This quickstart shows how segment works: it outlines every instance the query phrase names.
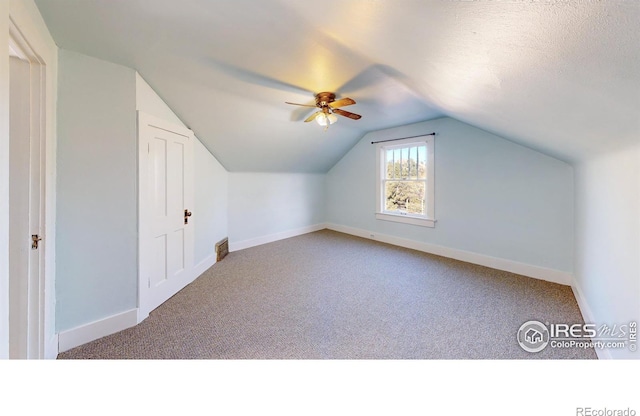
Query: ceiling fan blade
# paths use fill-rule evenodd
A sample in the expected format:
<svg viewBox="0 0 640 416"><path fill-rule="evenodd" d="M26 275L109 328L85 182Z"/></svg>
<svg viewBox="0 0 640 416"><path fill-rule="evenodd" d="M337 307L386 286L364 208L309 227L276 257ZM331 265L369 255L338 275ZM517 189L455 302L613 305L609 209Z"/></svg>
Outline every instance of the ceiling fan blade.
<svg viewBox="0 0 640 416"><path fill-rule="evenodd" d="M203 63L216 69L233 78L252 84L256 85L284 91L290 91L296 93L313 94L313 91L307 89L300 86L276 79L263 74L246 69L211 58L203 57Z"/></svg>
<svg viewBox="0 0 640 416"><path fill-rule="evenodd" d="M354 120L359 120L361 117L361 115L360 115L343 110L339 109L332 109L333 113L341 115L345 117L347 117Z"/></svg>
<svg viewBox="0 0 640 416"><path fill-rule="evenodd" d="M322 111L317 111L308 117L304 122L309 122L313 121L316 117L317 115L322 113Z"/></svg>
<svg viewBox="0 0 640 416"><path fill-rule="evenodd" d="M350 105L356 104L356 103L353 99L346 97L348 98L343 98L332 102L327 105L333 109Z"/></svg>
<svg viewBox="0 0 640 416"><path fill-rule="evenodd" d="M309 107L314 107L314 108L318 106L314 105L301 104L297 103L285 102L287 104L300 106Z"/></svg>

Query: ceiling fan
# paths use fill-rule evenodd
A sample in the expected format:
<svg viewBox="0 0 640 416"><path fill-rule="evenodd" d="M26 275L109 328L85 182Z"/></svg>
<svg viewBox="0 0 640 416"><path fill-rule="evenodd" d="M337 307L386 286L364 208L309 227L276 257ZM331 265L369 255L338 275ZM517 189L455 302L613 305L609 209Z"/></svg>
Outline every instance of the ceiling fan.
<svg viewBox="0 0 640 416"><path fill-rule="evenodd" d="M316 105L311 105L286 102L286 104L310 107L316 107L320 109L303 121L309 122L316 120L320 125L325 127L325 131L329 126L337 121L336 114L355 120L359 120L362 116L360 115L340 109L340 107L356 104L354 100L348 97L335 100L335 94L331 92L322 92L315 95Z"/></svg>

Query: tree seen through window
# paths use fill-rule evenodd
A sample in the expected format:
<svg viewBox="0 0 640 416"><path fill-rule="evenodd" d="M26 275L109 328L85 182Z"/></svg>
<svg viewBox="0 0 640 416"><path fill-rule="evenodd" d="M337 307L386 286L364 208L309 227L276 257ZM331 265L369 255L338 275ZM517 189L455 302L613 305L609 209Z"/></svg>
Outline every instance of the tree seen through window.
<svg viewBox="0 0 640 416"><path fill-rule="evenodd" d="M425 211L426 175L426 164L427 150L425 145L412 146L387 149L385 153L385 163L386 171L384 187L385 193L385 211L394 211L402 213L423 215Z"/></svg>

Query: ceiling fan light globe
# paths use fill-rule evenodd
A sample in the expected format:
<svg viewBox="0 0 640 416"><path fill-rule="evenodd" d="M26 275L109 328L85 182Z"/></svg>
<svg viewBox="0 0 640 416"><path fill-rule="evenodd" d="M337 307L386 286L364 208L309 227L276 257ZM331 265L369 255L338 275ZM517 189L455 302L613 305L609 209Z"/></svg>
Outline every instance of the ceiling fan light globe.
<svg viewBox="0 0 640 416"><path fill-rule="evenodd" d="M322 113L321 113L316 116L316 119L315 119L320 126L327 126L327 124L331 124L326 114Z"/></svg>
<svg viewBox="0 0 640 416"><path fill-rule="evenodd" d="M331 124L335 123L338 119L334 114L331 114L327 115L328 120L330 124Z"/></svg>

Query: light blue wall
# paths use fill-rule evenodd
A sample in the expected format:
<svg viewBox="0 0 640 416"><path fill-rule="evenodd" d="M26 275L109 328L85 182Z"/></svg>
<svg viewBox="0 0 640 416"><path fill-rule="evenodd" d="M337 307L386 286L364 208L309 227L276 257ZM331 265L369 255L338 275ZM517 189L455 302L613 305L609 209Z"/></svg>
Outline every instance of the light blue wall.
<svg viewBox="0 0 640 416"><path fill-rule="evenodd" d="M194 264L197 265L209 257L215 255L215 243L228 236L228 190L229 174L225 169L200 142L196 141L194 151L195 173L195 205L193 209L193 223L195 227L195 243Z"/></svg>
<svg viewBox="0 0 640 416"><path fill-rule="evenodd" d="M128 68L61 49L59 53L57 175L56 328L61 331L136 307L137 301L137 212L136 167L137 163L135 95L135 72Z"/></svg>
<svg viewBox="0 0 640 416"><path fill-rule="evenodd" d="M585 319L592 320L598 325L624 325L632 321L640 322L640 144L630 148L606 154L577 164L575 169L576 185L576 262L575 271L576 281L588 309ZM626 348L609 350L614 358L639 358L638 352L633 353Z"/></svg>
<svg viewBox="0 0 640 416"><path fill-rule="evenodd" d="M325 219L324 203L325 193L325 174L247 173L232 173L230 174L229 189L229 239L230 245L245 241L302 228L323 223Z"/></svg>
<svg viewBox="0 0 640 416"><path fill-rule="evenodd" d="M573 171L570 165L448 117L435 120L369 133L331 169L327 176L327 222L422 242L570 273L573 268ZM418 135L435 132L435 213L437 221L435 228L429 228L378 220L374 218L376 189L375 170L376 158L374 141Z"/></svg>

